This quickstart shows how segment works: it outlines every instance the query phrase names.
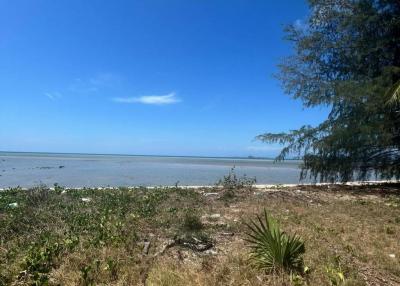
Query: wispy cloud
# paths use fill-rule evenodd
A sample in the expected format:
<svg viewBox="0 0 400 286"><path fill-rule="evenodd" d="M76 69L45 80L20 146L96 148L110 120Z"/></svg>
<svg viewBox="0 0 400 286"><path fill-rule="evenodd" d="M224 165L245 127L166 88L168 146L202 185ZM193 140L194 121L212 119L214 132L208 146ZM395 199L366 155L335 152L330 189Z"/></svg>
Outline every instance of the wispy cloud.
<svg viewBox="0 0 400 286"><path fill-rule="evenodd" d="M45 95L45 96L51 100L56 100L61 98L62 97L61 93L57 92L47 92L43 94Z"/></svg>
<svg viewBox="0 0 400 286"><path fill-rule="evenodd" d="M97 92L103 91L106 89L112 88L118 86L121 82L121 78L119 75L112 73L99 73L94 76L85 79L79 78L75 78L68 88L69 91L80 94L93 94Z"/></svg>
<svg viewBox="0 0 400 286"><path fill-rule="evenodd" d="M164 95L151 95L135 97L119 97L113 98L111 99L115 102L122 103L137 103L153 105L164 105L177 103L181 101L178 97L177 99L175 92L171 92L171 93Z"/></svg>
<svg viewBox="0 0 400 286"><path fill-rule="evenodd" d="M99 86L97 87L104 86L112 86L120 83L121 81L121 77L118 75L114 73L106 72L102 72L104 73L99 73L95 76L89 79L89 83L94 86Z"/></svg>

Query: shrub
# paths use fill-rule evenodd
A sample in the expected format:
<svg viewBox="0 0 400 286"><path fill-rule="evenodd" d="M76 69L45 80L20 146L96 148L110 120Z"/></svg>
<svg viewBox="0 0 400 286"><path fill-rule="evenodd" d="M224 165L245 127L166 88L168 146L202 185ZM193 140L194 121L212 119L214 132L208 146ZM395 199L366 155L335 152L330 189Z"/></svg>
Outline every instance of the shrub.
<svg viewBox="0 0 400 286"><path fill-rule="evenodd" d="M63 251L63 245L57 242L52 240L50 237L46 237L42 243L34 244L31 246L26 257L24 259L22 266L24 270L30 277L34 285L46 285L49 278L48 273L54 268L57 259Z"/></svg>
<svg viewBox="0 0 400 286"><path fill-rule="evenodd" d="M27 190L26 192L27 200L28 204L32 206L36 206L39 204L44 202L48 200L50 194L50 190L46 185L42 184L39 185L34 187Z"/></svg>
<svg viewBox="0 0 400 286"><path fill-rule="evenodd" d="M250 178L246 176L248 175L244 175L240 177L236 174L235 170L235 166L233 167L232 167L228 175L225 176L216 183L217 186L221 186L225 189L232 189L251 188L256 182L256 178Z"/></svg>
<svg viewBox="0 0 400 286"><path fill-rule="evenodd" d="M258 269L262 269L268 272L280 272L284 271L289 272L300 272L303 267L303 260L302 256L305 251L304 243L298 235L290 235L280 230L278 223L272 218L268 216L266 210L264 210L264 219L257 215L257 221L250 220L250 223L245 223L249 230L246 241L249 242L251 250L250 254L250 258L254 264Z"/></svg>
<svg viewBox="0 0 400 286"><path fill-rule="evenodd" d="M184 216L183 221L183 228L188 231L200 231L202 228L203 230L203 224L200 219L200 218L197 213L195 213L187 211Z"/></svg>
<svg viewBox="0 0 400 286"><path fill-rule="evenodd" d="M220 199L227 201L231 200L232 199L236 196L235 191L237 190L246 188L249 189L256 183L256 178L250 178L245 175L244 175L240 177L236 174L235 169L235 167L232 167L228 175L225 176L216 183L216 186L222 186L224 190Z"/></svg>

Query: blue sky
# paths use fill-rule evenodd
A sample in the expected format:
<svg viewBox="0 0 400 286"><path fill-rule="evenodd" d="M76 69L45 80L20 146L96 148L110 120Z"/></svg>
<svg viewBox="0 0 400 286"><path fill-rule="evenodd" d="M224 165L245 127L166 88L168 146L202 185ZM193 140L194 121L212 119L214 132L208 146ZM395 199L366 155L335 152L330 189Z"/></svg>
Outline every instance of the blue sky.
<svg viewBox="0 0 400 286"><path fill-rule="evenodd" d="M326 115L326 109L303 110L301 103L283 94L279 82L272 76L277 70L276 65L282 57L291 53L291 45L283 40L283 25L302 22L308 14L306 3L299 0L272 1L222 0L196 0L102 1L48 0L22 1L0 1L0 150L66 152L225 156L274 156L277 152L277 146L270 146L253 141L255 136L266 131L277 132L294 129L304 124L318 124Z"/></svg>

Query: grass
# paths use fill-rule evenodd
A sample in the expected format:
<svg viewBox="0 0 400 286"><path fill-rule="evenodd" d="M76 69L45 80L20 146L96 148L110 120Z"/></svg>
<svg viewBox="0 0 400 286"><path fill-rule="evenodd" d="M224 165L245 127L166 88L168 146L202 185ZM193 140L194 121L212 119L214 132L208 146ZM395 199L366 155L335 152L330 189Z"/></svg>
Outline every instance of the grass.
<svg viewBox="0 0 400 286"><path fill-rule="evenodd" d="M180 188L138 188L66 190L60 186L50 189L44 186L39 186L28 191L16 188L0 192L0 285L345 285L398 285L400 281L400 210L398 185L378 185L361 187L339 186L309 186L263 190L229 187L234 190L235 198L227 203L223 198L225 190L223 186L212 190L188 190ZM245 241L247 228L243 222L262 214L264 209L272 216L278 220L283 231L291 234L296 233L305 240L306 251L303 256L306 272L296 275L288 273L270 274L256 268L249 263L250 249ZM212 248L202 252L192 246L197 243L203 244L212 243ZM144 241L151 242L148 254L143 253ZM203 196L202 192L218 192L219 196Z"/></svg>

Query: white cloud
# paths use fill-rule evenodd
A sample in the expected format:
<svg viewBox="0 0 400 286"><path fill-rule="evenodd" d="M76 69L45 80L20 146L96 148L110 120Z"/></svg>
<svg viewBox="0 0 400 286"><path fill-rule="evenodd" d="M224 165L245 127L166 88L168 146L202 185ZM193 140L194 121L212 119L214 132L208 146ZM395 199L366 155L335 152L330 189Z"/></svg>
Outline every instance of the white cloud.
<svg viewBox="0 0 400 286"><path fill-rule="evenodd" d="M47 92L43 94L51 100L54 100L59 99L63 96L58 92Z"/></svg>
<svg viewBox="0 0 400 286"><path fill-rule="evenodd" d="M154 95L135 97L121 97L113 98L112 100L119 103L138 103L154 105L164 105L177 103L181 101L178 97L177 99L175 92L172 92L166 95Z"/></svg>

